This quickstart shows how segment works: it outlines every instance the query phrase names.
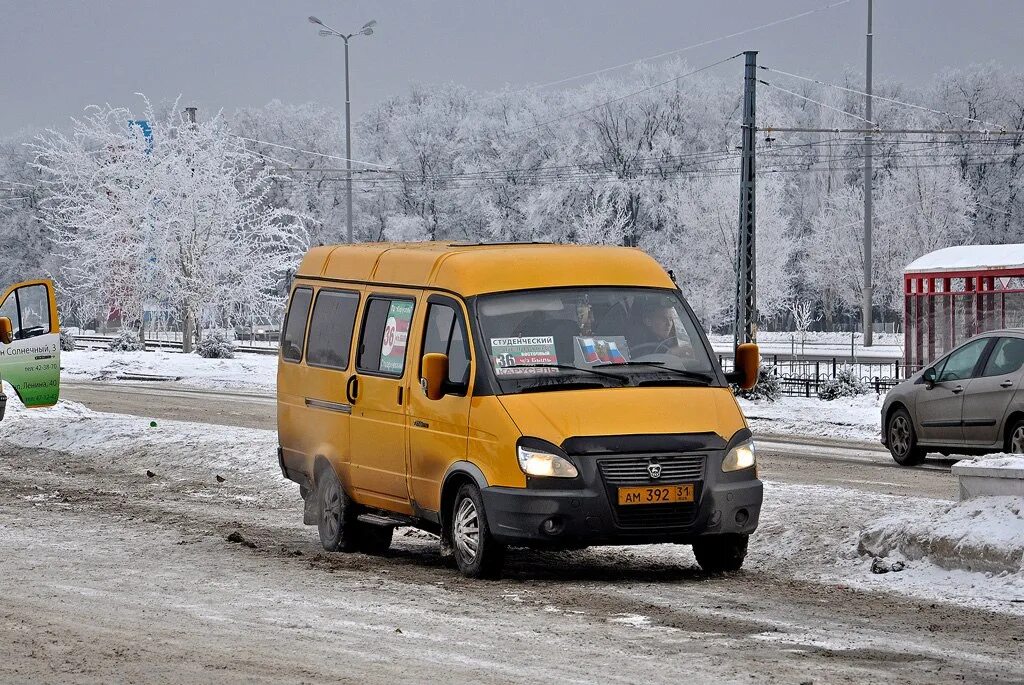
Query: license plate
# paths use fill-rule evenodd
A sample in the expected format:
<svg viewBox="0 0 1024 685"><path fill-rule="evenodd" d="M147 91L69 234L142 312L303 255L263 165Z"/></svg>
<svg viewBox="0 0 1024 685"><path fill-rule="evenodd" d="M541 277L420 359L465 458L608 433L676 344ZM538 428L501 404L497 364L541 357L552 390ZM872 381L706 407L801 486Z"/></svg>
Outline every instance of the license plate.
<svg viewBox="0 0 1024 685"><path fill-rule="evenodd" d="M694 483L657 486L623 487L618 487L618 505L636 505L690 502L694 502Z"/></svg>

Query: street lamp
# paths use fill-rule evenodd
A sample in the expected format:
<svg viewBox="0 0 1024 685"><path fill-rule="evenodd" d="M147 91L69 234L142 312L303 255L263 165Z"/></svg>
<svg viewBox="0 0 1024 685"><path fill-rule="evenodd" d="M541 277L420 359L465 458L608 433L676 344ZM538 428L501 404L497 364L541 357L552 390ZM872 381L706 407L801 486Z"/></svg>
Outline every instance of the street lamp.
<svg viewBox="0 0 1024 685"><path fill-rule="evenodd" d="M349 82L349 40L353 37L359 35L369 36L373 34L376 20L372 20L363 25L358 32L349 34L342 33L328 26L315 16L308 16L309 22L322 27L319 31L319 36L330 37L339 37L344 41L345 49L345 109L346 131L346 184L347 206L347 226L348 240L350 244L354 242L353 229L351 138L350 91Z"/></svg>

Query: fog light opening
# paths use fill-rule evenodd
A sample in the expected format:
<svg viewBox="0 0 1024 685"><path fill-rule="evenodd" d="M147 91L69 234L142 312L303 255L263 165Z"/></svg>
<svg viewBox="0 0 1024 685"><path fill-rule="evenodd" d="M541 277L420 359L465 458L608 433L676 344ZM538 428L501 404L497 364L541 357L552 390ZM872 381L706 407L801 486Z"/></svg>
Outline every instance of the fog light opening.
<svg viewBox="0 0 1024 685"><path fill-rule="evenodd" d="M749 515L748 511L744 508L737 511L735 515L735 520L738 525L742 526L746 524L749 519Z"/></svg>
<svg viewBox="0 0 1024 685"><path fill-rule="evenodd" d="M541 530L545 535L554 536L561 534L565 526L564 522L561 517L554 516L547 519L541 524Z"/></svg>

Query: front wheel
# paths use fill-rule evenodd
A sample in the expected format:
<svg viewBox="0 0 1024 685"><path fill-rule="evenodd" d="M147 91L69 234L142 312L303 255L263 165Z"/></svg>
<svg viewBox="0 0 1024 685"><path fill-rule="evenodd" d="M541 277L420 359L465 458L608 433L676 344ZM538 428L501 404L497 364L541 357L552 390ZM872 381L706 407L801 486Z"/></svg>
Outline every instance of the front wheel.
<svg viewBox="0 0 1024 685"><path fill-rule="evenodd" d="M490 533L480 490L476 485L467 483L461 486L455 498L452 511L450 537L457 567L464 576L472 578L499 578L504 559L504 546L493 538Z"/></svg>
<svg viewBox="0 0 1024 685"><path fill-rule="evenodd" d="M749 536L744 534L725 534L708 536L694 543L692 548L697 561L701 568L707 573L717 573L737 571L742 567L747 552Z"/></svg>
<svg viewBox="0 0 1024 685"><path fill-rule="evenodd" d="M890 416L887 428L887 441L890 452L894 460L902 466L913 466L921 464L925 460L926 452L917 445L917 441L910 415L905 409L899 408Z"/></svg>

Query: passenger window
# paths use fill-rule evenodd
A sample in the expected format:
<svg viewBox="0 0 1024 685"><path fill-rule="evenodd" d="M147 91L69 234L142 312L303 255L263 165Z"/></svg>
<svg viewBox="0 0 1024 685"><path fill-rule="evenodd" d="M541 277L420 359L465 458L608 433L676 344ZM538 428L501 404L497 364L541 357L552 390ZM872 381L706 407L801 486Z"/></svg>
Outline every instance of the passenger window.
<svg viewBox="0 0 1024 685"><path fill-rule="evenodd" d="M302 287L296 289L293 294L291 303L285 322L284 335L281 346L283 358L288 361L297 362L302 359L303 348L305 340L306 325L312 296L312 288Z"/></svg>
<svg viewBox="0 0 1024 685"><path fill-rule="evenodd" d="M1024 363L1024 339L1016 338L999 338L986 364L983 376L1000 376L1016 373Z"/></svg>
<svg viewBox="0 0 1024 685"><path fill-rule="evenodd" d="M42 285L21 287L10 294L0 307L0 317L5 317L10 319L14 333L14 339L21 340L50 333L51 327L49 302L49 295L46 287Z"/></svg>
<svg viewBox="0 0 1024 685"><path fill-rule="evenodd" d="M359 294L347 291L319 290L315 303L309 329L309 339L306 355L308 365L344 370L348 368L354 324L359 301Z"/></svg>
<svg viewBox="0 0 1024 685"><path fill-rule="evenodd" d="M948 358L942 371L938 378L938 382L943 382L967 379L973 377L973 372L989 340L986 338L977 340L952 353Z"/></svg>
<svg viewBox="0 0 1024 685"><path fill-rule="evenodd" d="M414 302L410 300L373 297L368 300L364 321L357 366L358 370L397 376L401 376L404 371L405 355L414 307Z"/></svg>
<svg viewBox="0 0 1024 685"><path fill-rule="evenodd" d="M470 356L466 332L462 321L451 306L434 303L429 307L426 327L424 334L423 354L432 353L443 353L448 356L449 362L448 384L464 390L468 386L470 370Z"/></svg>

